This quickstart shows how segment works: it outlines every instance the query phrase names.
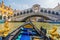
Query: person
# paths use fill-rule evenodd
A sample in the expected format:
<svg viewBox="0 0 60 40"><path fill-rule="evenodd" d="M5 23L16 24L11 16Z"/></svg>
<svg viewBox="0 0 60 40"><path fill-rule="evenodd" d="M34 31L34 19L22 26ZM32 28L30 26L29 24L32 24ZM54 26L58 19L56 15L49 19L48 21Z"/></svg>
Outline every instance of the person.
<svg viewBox="0 0 60 40"><path fill-rule="evenodd" d="M48 37L46 36L47 30L45 29L41 26L40 30L41 36L41 38L42 36L44 40L48 40Z"/></svg>
<svg viewBox="0 0 60 40"><path fill-rule="evenodd" d="M47 30L45 29L41 26L40 31L44 33L42 34L45 34L46 36Z"/></svg>

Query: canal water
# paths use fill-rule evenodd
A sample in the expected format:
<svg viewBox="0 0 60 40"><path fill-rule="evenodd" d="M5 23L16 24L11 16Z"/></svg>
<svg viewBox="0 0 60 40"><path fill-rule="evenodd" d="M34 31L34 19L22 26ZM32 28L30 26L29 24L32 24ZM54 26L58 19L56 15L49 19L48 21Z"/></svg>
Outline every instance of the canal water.
<svg viewBox="0 0 60 40"><path fill-rule="evenodd" d="M4 20L0 20L0 24L5 22L4 21Z"/></svg>
<svg viewBox="0 0 60 40"><path fill-rule="evenodd" d="M51 29L52 29L53 26L57 26L57 31L60 35L60 30L59 32L60 26L60 22L53 22L49 23L37 22L32 22L39 30L41 26L47 30L47 31ZM23 28L19 35L17 36L16 40L30 40L31 39L30 35L36 35L36 32L34 30L30 29ZM9 25L11 26L8 26L12 29L11 30L12 33L13 29L15 29L19 26L23 24L22 22L10 22ZM4 21L2 20L0 20L0 27L1 29L1 24L4 24ZM25 31L24 32L24 30L25 30ZM26 31L27 30L29 31Z"/></svg>

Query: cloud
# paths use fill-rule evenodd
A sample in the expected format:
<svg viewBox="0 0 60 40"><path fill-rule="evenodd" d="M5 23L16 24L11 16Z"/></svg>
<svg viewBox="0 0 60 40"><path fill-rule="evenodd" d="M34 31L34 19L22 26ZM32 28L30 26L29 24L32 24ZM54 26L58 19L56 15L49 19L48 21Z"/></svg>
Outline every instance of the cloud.
<svg viewBox="0 0 60 40"><path fill-rule="evenodd" d="M11 4L14 9L20 9L21 10L26 9L30 7L28 4L18 4L14 2Z"/></svg>
<svg viewBox="0 0 60 40"><path fill-rule="evenodd" d="M35 4L38 4L42 6L40 7L49 8L55 8L53 7L57 6L58 2L60 2L60 0L26 0L28 1L24 0L5 0L8 2L5 4L10 3L7 5L11 5L13 9L18 9L22 10L30 8Z"/></svg>
<svg viewBox="0 0 60 40"><path fill-rule="evenodd" d="M35 4L36 3L41 5L41 7L48 8L55 8L53 7L57 6L58 2L60 2L60 1L56 0L35 0Z"/></svg>

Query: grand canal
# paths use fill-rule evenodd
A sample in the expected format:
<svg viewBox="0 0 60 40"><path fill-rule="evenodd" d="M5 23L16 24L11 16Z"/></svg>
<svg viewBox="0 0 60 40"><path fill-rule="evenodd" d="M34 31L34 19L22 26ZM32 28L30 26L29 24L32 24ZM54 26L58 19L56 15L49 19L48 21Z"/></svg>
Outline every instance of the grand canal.
<svg viewBox="0 0 60 40"><path fill-rule="evenodd" d="M53 26L57 26L57 30L60 34L59 28L60 30L60 23L50 23L38 22L32 22L35 26L35 28L36 26L39 30L41 26L47 30L47 31L51 29L52 29ZM23 22L9 22L10 33L9 31L10 34L13 30L15 30L16 29L23 24L25 23ZM4 23L0 23L0 30L4 28Z"/></svg>
<svg viewBox="0 0 60 40"><path fill-rule="evenodd" d="M59 32L60 27L60 23L51 23L39 22L32 22L34 26L38 28L39 29L42 27L46 29L47 30L47 36L51 35L48 33L49 29L50 31L55 25L57 27L57 31L60 35L60 30ZM20 27L20 26L24 24L24 22L8 22L9 25L8 26L10 29L9 33L13 32L15 30ZM20 40L21 39L22 40L23 38L23 37L27 39L23 39L26 40L28 39L26 38L29 37L28 40L30 40L30 38L29 34L32 34L30 35L35 34L36 35L33 31L32 33L23 31L23 34L28 34L26 35L22 35L24 36L20 37L22 32L22 30L15 40ZM0 23L0 29L1 31L4 27L4 23ZM26 28L23 30L29 30L31 29L26 29ZM27 36L27 35L28 35L29 36Z"/></svg>

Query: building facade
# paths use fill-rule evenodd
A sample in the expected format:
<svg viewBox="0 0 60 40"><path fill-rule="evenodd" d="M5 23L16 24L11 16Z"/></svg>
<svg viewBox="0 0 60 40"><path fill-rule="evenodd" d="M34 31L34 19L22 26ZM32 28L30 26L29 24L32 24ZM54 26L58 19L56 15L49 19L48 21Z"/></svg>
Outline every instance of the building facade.
<svg viewBox="0 0 60 40"><path fill-rule="evenodd" d="M6 20L6 19L10 20L10 19L13 14L13 10L10 5L9 8L7 5L6 7L3 0L0 4L0 16L2 16L2 20Z"/></svg>

